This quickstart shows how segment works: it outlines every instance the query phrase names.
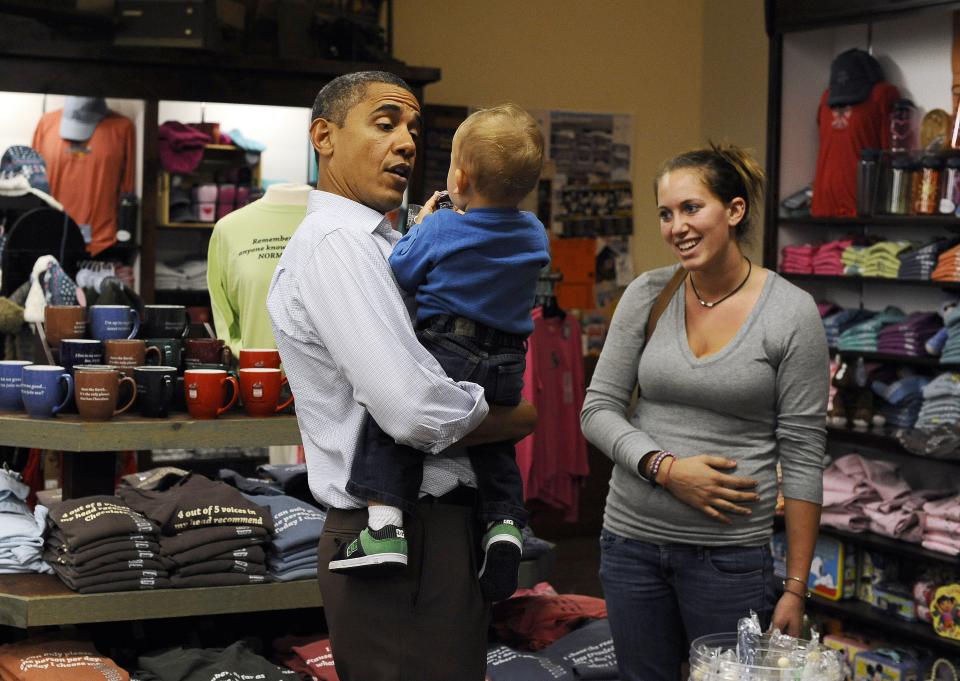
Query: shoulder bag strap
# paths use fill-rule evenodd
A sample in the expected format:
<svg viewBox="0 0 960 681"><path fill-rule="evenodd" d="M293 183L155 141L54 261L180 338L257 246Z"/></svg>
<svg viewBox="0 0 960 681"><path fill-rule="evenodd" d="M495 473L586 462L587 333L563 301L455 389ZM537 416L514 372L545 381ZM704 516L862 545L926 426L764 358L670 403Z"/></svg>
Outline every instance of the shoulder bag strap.
<svg viewBox="0 0 960 681"><path fill-rule="evenodd" d="M654 332L658 321L668 305L670 301L683 282L687 275L687 271L681 266L677 270L655 300L650 313L646 326L645 344L648 342Z"/></svg>

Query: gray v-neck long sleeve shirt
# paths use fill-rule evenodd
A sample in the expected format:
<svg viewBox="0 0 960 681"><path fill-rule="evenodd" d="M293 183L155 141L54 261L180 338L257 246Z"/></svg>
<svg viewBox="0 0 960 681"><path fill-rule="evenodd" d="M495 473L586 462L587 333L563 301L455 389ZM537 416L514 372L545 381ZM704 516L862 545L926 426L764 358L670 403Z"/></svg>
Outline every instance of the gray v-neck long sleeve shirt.
<svg viewBox="0 0 960 681"><path fill-rule="evenodd" d="M617 308L583 406L581 421L585 437L615 461L604 517L604 527L615 534L658 544L680 543L708 546L757 546L769 541L777 492L776 463L781 462L785 497L818 503L822 502L822 474L826 437L825 422L829 375L829 356L822 324L812 296L769 271L761 296L736 336L720 352L697 359L690 350L686 335L684 287L680 287L662 315L648 343L644 337L649 310L676 268L668 267L644 273L629 285ZM758 479L760 500L752 505L752 516L732 516L733 525L723 525L639 477L638 462L648 451L671 450L681 458L704 453L727 457L739 462L734 474ZM640 393L635 413L627 414L633 391L639 385Z"/></svg>

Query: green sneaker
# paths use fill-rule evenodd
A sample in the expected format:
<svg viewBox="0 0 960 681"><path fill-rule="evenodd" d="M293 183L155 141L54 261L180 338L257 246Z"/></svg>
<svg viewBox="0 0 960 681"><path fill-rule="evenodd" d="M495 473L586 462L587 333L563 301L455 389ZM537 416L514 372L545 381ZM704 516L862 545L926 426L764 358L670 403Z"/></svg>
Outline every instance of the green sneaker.
<svg viewBox="0 0 960 681"><path fill-rule="evenodd" d="M482 544L484 559L478 575L482 593L487 601L494 602L508 598L516 591L523 543L521 530L513 520L505 519L492 525L483 537Z"/></svg>
<svg viewBox="0 0 960 681"><path fill-rule="evenodd" d="M361 531L359 535L352 540L341 544L337 553L330 562L328 568L331 572L369 572L390 573L403 569L407 564L407 543L403 529L389 524L376 532L368 527Z"/></svg>

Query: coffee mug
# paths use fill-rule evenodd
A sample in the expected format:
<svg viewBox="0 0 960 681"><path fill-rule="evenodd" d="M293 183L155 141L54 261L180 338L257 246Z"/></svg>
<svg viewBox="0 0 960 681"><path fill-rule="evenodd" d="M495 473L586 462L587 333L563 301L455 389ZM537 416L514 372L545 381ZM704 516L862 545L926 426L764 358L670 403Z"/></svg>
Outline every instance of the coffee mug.
<svg viewBox="0 0 960 681"><path fill-rule="evenodd" d="M81 419L96 421L105 421L128 410L133 404L136 398L136 384L131 377L122 377L118 370L86 369L79 366L74 375L75 400ZM117 407L121 384L131 385L131 396L122 407Z"/></svg>
<svg viewBox="0 0 960 681"><path fill-rule="evenodd" d="M259 417L272 415L287 408L295 400L292 395L281 404L280 399L281 387L287 383L287 378L283 376L281 370L274 368L241 368L239 372L241 392L244 408L249 416Z"/></svg>
<svg viewBox="0 0 960 681"><path fill-rule="evenodd" d="M62 366L50 365L30 365L23 367L21 389L21 396L27 412L34 418L49 418L60 412L71 399L73 391L73 378Z"/></svg>
<svg viewBox="0 0 960 681"><path fill-rule="evenodd" d="M184 391L188 411L193 419L213 419L229 410L236 402L239 392L239 386L236 378L221 370L203 369L201 370L187 370L184 374ZM229 400L225 402L226 392L226 386L229 382L233 390Z"/></svg>
<svg viewBox="0 0 960 681"><path fill-rule="evenodd" d="M76 366L94 364L103 364L103 347L101 341L88 339L67 339L60 342L60 364L65 367L66 371L72 374Z"/></svg>
<svg viewBox="0 0 960 681"><path fill-rule="evenodd" d="M182 344L180 338L147 338L145 341L148 347L157 347L160 353L158 365L163 366L172 366L178 368L181 366L182 351ZM152 363L148 357L146 361L147 365L156 365Z"/></svg>
<svg viewBox="0 0 960 681"><path fill-rule="evenodd" d="M134 373L134 369L130 367L121 367L104 364L91 364L87 365L77 366L75 370L94 371L115 371L122 377L129 377L133 378ZM118 400L124 402L130 398L131 394L135 397L136 393L136 385L131 386L126 384L121 384Z"/></svg>
<svg viewBox="0 0 960 681"><path fill-rule="evenodd" d="M185 342L184 361L186 368L190 369L199 364L219 364L230 365L232 358L232 354L228 346L226 347L223 340L214 338L202 338L198 339L188 338Z"/></svg>
<svg viewBox="0 0 960 681"><path fill-rule="evenodd" d="M159 418L164 418L168 416L171 404L174 400L178 383L177 368L172 366L139 366L134 369L138 405L141 413L144 417Z"/></svg>
<svg viewBox="0 0 960 681"><path fill-rule="evenodd" d="M145 340L135 339L112 339L103 341L104 351L104 362L109 365L118 367L131 368L147 364L146 357L151 356L156 358L158 364L162 363L163 351L157 346L147 346Z"/></svg>
<svg viewBox="0 0 960 681"><path fill-rule="evenodd" d="M122 339L132 339L137 335L140 325L139 313L131 307L122 305L95 305L90 308L89 318L90 322L90 335L97 340Z"/></svg>
<svg viewBox="0 0 960 681"><path fill-rule="evenodd" d="M44 309L44 328L47 341L50 347L55 347L64 339L82 338L86 335L87 325L87 309L82 306L69 306L47 305Z"/></svg>
<svg viewBox="0 0 960 681"><path fill-rule="evenodd" d="M268 368L279 369L280 365L280 356L278 350L274 349L241 349L239 353L239 366L241 369L250 368Z"/></svg>
<svg viewBox="0 0 960 681"><path fill-rule="evenodd" d="M172 338L178 338L186 335L189 325L186 308L180 305L146 305L144 309L144 317L141 329L143 337Z"/></svg>
<svg viewBox="0 0 960 681"><path fill-rule="evenodd" d="M32 362L20 360L2 360L0 364L0 411L19 411L23 409L23 404L21 396L22 372L24 367L32 364Z"/></svg>

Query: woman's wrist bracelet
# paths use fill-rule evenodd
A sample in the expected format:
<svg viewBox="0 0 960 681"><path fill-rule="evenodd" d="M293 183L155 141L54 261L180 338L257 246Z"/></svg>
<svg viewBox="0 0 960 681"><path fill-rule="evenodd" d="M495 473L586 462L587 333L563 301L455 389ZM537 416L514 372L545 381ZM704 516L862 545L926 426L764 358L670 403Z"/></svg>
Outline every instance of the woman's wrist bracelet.
<svg viewBox="0 0 960 681"><path fill-rule="evenodd" d="M675 458L675 455L671 452L666 450L662 450L655 456L649 470L649 478L652 486L657 487L657 476L664 461L668 458Z"/></svg>
<svg viewBox="0 0 960 681"><path fill-rule="evenodd" d="M788 577L783 580L782 585L783 590L785 593L789 593L803 600L805 600L811 597L811 593L807 587L807 584L799 578L795 577ZM804 590L803 593L799 593L786 588L789 581L796 581L802 585Z"/></svg>
<svg viewBox="0 0 960 681"><path fill-rule="evenodd" d="M674 464L676 463L676 456L670 456L670 461L668 466L664 470L664 480L661 486L666 490L668 486L670 481L670 473Z"/></svg>

